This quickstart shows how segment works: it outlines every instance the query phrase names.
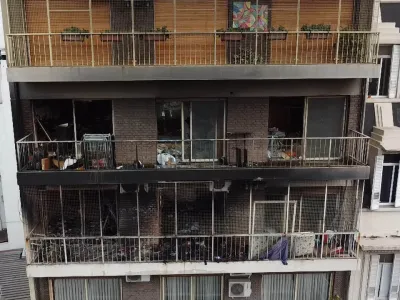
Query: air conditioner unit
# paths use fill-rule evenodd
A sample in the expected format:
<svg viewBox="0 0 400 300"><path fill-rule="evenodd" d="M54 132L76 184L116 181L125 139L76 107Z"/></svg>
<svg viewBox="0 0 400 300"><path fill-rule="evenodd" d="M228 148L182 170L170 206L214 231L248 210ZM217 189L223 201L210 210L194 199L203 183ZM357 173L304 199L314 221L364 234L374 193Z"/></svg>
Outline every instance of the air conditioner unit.
<svg viewBox="0 0 400 300"><path fill-rule="evenodd" d="M233 279L229 280L229 297L232 298L246 297L250 297L251 293L252 293L250 280L246 279Z"/></svg>
<svg viewBox="0 0 400 300"><path fill-rule="evenodd" d="M149 282L150 280L150 275L127 275L126 278L126 282L132 283L137 282Z"/></svg>

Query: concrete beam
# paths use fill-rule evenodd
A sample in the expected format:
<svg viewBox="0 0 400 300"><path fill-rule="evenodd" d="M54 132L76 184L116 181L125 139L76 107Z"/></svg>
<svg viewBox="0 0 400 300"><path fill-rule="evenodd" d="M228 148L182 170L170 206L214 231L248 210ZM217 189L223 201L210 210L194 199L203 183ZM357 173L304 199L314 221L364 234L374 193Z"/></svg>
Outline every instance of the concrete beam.
<svg viewBox="0 0 400 300"><path fill-rule="evenodd" d="M90 277L138 275L181 275L204 274L243 273L282 273L305 272L329 272L352 271L357 269L357 259L353 258L348 259L325 259L309 260L305 259L293 260L289 260L287 265L283 265L281 261L256 261L236 262L218 263L214 262L200 263L139 263L83 264L85 263L75 264L39 265L30 265L26 268L28 277L50 277L54 278L63 277Z"/></svg>
<svg viewBox="0 0 400 300"><path fill-rule="evenodd" d="M229 65L225 66L157 66L132 67L119 66L105 67L36 67L8 68L8 78L10 82L83 82L126 81L181 80L241 80L302 79L336 79L359 78L372 78L379 77L379 65L373 64L323 64L319 65L268 65L258 66L254 65L246 66L233 66Z"/></svg>

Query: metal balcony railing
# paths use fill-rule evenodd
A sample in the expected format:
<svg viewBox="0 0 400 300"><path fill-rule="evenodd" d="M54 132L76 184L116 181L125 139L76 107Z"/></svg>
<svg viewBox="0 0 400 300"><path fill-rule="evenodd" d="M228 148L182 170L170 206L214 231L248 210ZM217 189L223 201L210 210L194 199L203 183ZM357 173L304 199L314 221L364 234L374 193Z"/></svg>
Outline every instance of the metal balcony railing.
<svg viewBox="0 0 400 300"><path fill-rule="evenodd" d="M290 168L300 167L349 166L367 165L369 137L355 131L351 131L348 137L306 138L263 138L229 139L185 140L121 140L99 141L33 141L30 135L18 141L17 146L18 165L19 171L76 170L148 169L177 168L202 168L207 169L236 167L259 168L279 167Z"/></svg>
<svg viewBox="0 0 400 300"><path fill-rule="evenodd" d="M336 31L332 32L314 31L283 31L281 32L189 32L169 32L101 33L36 33L8 34L7 39L7 54L10 67L34 67L109 66L183 66L206 65L292 65L327 64L372 64L377 63L377 57L379 33L365 31Z"/></svg>
<svg viewBox="0 0 400 300"><path fill-rule="evenodd" d="M29 238L28 264L103 263L186 262L221 262L244 261L277 260L325 259L356 258L358 250L358 232L328 232L326 233L254 234L201 236L178 236L150 237L128 236L96 237L35 237Z"/></svg>

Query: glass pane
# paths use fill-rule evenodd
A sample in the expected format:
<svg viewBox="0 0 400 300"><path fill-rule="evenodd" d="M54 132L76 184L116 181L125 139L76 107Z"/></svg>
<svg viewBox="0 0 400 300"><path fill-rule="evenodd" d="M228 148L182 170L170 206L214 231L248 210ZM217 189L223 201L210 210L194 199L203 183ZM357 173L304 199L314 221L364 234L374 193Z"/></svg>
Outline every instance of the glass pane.
<svg viewBox="0 0 400 300"><path fill-rule="evenodd" d="M379 299L388 299L390 290L393 263L381 263L379 266L382 270L381 274L380 283L378 291L378 295Z"/></svg>
<svg viewBox="0 0 400 300"><path fill-rule="evenodd" d="M195 277L196 279L196 283L195 288L196 286L195 299L198 300L220 300L221 298L221 277L217 276L203 276L199 277Z"/></svg>
<svg viewBox="0 0 400 300"><path fill-rule="evenodd" d="M328 299L329 288L330 284L330 273L317 273L315 274L298 274L298 279L297 298L295 299L302 300L324 300Z"/></svg>
<svg viewBox="0 0 400 300"><path fill-rule="evenodd" d="M161 103L157 103L156 107L157 115L157 119L158 139L165 140L176 140L181 139L181 102L165 102Z"/></svg>
<svg viewBox="0 0 400 300"><path fill-rule="evenodd" d="M383 96L387 96L388 95L389 83L390 75L391 63L391 59L389 58L382 58L382 65L381 74L379 91L379 95Z"/></svg>
<svg viewBox="0 0 400 300"><path fill-rule="evenodd" d="M378 83L379 79L378 78L374 78L369 80L369 86L368 91L369 95L376 96L378 92Z"/></svg>
<svg viewBox="0 0 400 300"><path fill-rule="evenodd" d="M395 169L394 177L393 178L393 182L392 193L391 202L394 203L395 203L396 196L397 184L398 180L399 166L396 166Z"/></svg>
<svg viewBox="0 0 400 300"><path fill-rule="evenodd" d="M390 203L390 193L392 181L393 166L384 166L383 168L383 172L381 189L380 202L383 203Z"/></svg>
<svg viewBox="0 0 400 300"><path fill-rule="evenodd" d="M165 291L165 295L164 300L190 300L191 298L191 278L189 277L166 277L165 284L166 282Z"/></svg>
<svg viewBox="0 0 400 300"><path fill-rule="evenodd" d="M210 102L199 101L197 102L192 102L192 139L197 141L192 141L192 159L213 159L217 158L216 147L216 140L217 134L216 127L218 111L218 102L214 101Z"/></svg>
<svg viewBox="0 0 400 300"><path fill-rule="evenodd" d="M274 300L278 299L283 300L290 300L294 299L294 279L296 275L288 274L276 274L272 275L263 275L263 287L262 285L263 292L263 300Z"/></svg>

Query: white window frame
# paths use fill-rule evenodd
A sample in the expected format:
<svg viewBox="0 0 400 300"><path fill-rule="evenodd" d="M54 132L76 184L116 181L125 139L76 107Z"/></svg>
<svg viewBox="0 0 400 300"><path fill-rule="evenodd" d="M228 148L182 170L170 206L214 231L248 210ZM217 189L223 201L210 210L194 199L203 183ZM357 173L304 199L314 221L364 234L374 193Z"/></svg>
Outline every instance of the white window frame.
<svg viewBox="0 0 400 300"><path fill-rule="evenodd" d="M388 55L378 55L379 65L379 74L377 86L377 94L375 95L370 94L370 91L368 91L368 96L370 96L372 98L388 98L389 96L389 90L390 80L390 76L389 76L387 84L388 84L388 95L379 95L380 89L381 76L383 61L383 59L387 58L391 59L392 57L393 56L386 54ZM390 71L392 67L392 61L390 64ZM368 87L370 83L371 82L369 82Z"/></svg>
<svg viewBox="0 0 400 300"><path fill-rule="evenodd" d="M389 198L389 202L381 202L382 192L380 194L380 206L393 206L395 205L395 201L392 201L393 192L394 193L396 194L397 189L394 189L394 185L396 184L397 186L397 181L395 184L394 179L394 177L396 169L400 167L400 163L383 163L383 168L386 167L392 167L391 183L390 188ZM381 185L381 189L382 191L382 187Z"/></svg>
<svg viewBox="0 0 400 300"><path fill-rule="evenodd" d="M195 280L196 277L210 277L208 276L215 277L219 277L220 279L221 286L220 287L220 300L224 300L224 277L223 275L219 276L215 275L208 275L210 276L204 275L198 275L196 276L183 276L185 277L189 277L190 279L190 296L191 294L190 300L197 300L195 296L196 287ZM166 294L165 292L166 288L166 280L167 276L163 276L160 281L161 287L160 300L165 300ZM178 276L169 276L170 277L180 277Z"/></svg>
<svg viewBox="0 0 400 300"><path fill-rule="evenodd" d="M203 100L197 99L192 99L189 101L190 105L189 111L190 123L190 130L189 134L190 144L190 153L189 157L185 157L185 135L184 124L185 120L184 107L185 101L182 101L181 106L181 127L182 149L182 161L186 162L190 161L195 162L212 162L218 161L218 158L202 159L193 159L193 151L192 153L193 145L192 137L193 131L192 133L193 127L192 102L201 101L208 102L223 101L223 135L222 139L226 139L226 101L219 99L201 99ZM215 139L217 139L217 133L218 135L217 128L218 124L216 124L216 128ZM216 141L215 146L215 151L217 151L218 144ZM223 149L223 156L225 156L225 143Z"/></svg>

